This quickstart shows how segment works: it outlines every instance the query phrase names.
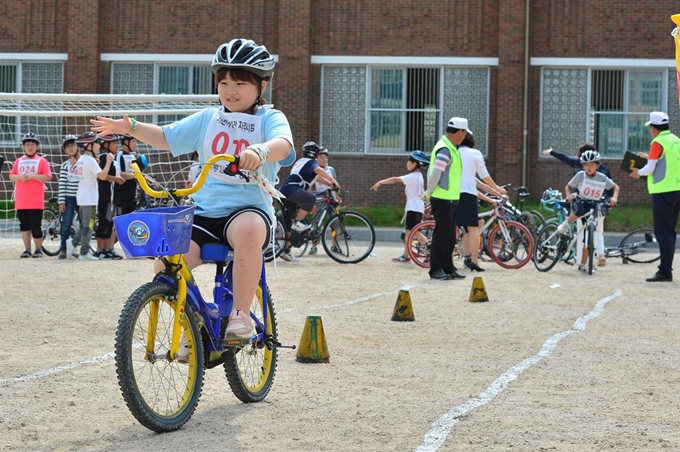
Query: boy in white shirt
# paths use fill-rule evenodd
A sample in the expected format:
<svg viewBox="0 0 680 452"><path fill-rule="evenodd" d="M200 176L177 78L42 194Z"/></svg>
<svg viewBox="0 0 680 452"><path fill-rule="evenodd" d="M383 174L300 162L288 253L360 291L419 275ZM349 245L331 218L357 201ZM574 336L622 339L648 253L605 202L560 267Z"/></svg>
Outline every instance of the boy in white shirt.
<svg viewBox="0 0 680 452"><path fill-rule="evenodd" d="M396 176L381 180L371 187L372 190L377 192L381 185L390 184L403 183L405 187L406 200L405 211L404 252L401 256L392 259L393 262L403 263L407 263L411 260L408 254L410 244L406 243L405 239L409 234L412 228L422 221L422 217L424 212L424 203L422 199L424 192L424 179L420 170L421 166L429 164L429 158L424 152L418 150L411 152L406 166L409 173L403 176ZM417 239L422 243L426 242L426 238L422 235Z"/></svg>
<svg viewBox="0 0 680 452"><path fill-rule="evenodd" d="M566 199L573 200L569 217L556 229L560 234L567 235L570 224L590 211L594 202L598 201L606 195L605 191L613 188L613 194L608 201L613 208L618 203L619 187L612 179L597 171L600 165L600 154L593 150L587 150L581 155L580 160L584 170L576 173L565 187ZM588 258L588 250L584 247L579 268L579 270L587 272L586 262ZM583 241L583 232L580 232L577 243L578 247ZM604 249L597 249L595 253L604 256ZM602 217L598 211L596 221L602 221ZM602 233L596 230L596 235Z"/></svg>

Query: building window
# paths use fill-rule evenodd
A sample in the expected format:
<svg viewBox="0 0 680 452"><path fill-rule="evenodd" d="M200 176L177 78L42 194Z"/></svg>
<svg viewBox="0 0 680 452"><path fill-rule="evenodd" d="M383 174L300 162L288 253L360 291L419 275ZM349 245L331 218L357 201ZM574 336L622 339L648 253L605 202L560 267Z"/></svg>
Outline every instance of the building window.
<svg viewBox="0 0 680 452"><path fill-rule="evenodd" d="M63 93L63 62L0 62L0 92L13 93ZM42 117L0 116L0 143L7 145L16 145L20 140L22 134L31 131L41 136L49 136L51 128L61 126L61 117ZM43 146L49 146L56 143L42 143Z"/></svg>
<svg viewBox="0 0 680 452"><path fill-rule="evenodd" d="M667 109L669 94L668 71L664 69L642 70L637 69L561 68L543 68L542 75L541 149L553 148L573 155L584 141L594 142L603 158L620 159L626 151L638 152L647 150L651 138L645 124L651 111Z"/></svg>
<svg viewBox="0 0 680 452"><path fill-rule="evenodd" d="M431 151L443 132L450 116L466 116L474 130L478 148L486 154L489 89L489 68L430 67L422 68L405 67L337 66L322 66L322 103L321 140L323 145L336 152L398 155L417 149Z"/></svg>

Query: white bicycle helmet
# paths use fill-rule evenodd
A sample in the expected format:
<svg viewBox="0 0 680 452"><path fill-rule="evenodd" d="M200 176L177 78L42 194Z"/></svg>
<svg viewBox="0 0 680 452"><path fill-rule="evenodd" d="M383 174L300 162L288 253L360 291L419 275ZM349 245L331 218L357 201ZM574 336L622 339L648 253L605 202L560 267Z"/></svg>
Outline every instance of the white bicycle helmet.
<svg viewBox="0 0 680 452"><path fill-rule="evenodd" d="M583 165L583 163L592 162L600 162L600 153L594 150L587 150L585 151L584 151L580 158L580 161Z"/></svg>
<svg viewBox="0 0 680 452"><path fill-rule="evenodd" d="M275 64L274 59L265 46L256 44L253 40L240 39L234 39L228 43L223 44L218 48L212 61L211 68L215 75L222 68L240 68L246 70L266 79L270 78L274 70Z"/></svg>

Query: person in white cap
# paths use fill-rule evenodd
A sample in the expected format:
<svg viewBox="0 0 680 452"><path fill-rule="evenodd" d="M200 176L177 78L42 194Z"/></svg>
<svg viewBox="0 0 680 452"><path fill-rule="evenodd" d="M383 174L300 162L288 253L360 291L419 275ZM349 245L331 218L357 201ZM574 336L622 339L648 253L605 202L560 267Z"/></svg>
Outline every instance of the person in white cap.
<svg viewBox="0 0 680 452"><path fill-rule="evenodd" d="M431 279L444 280L465 278L463 274L458 273L453 263L452 255L456 244L455 229L456 211L460 196L462 169L460 154L457 147L465 138L467 133L471 133L468 129L468 122L466 118L452 117L447 124L446 132L436 144L432 151L428 173L426 196L430 199L435 225L432 238L430 267L429 274Z"/></svg>
<svg viewBox="0 0 680 452"><path fill-rule="evenodd" d="M649 127L652 138L649 154L642 153L639 155L649 160L643 168L638 169L632 168L631 177L637 179L641 176L647 176L647 186L652 199L652 209L654 221L654 231L659 247L661 257L657 273L645 281L652 282L672 281L672 266L676 242L676 229L680 212L680 138L669 131L669 119L667 113L657 111L650 113L649 121L645 125Z"/></svg>

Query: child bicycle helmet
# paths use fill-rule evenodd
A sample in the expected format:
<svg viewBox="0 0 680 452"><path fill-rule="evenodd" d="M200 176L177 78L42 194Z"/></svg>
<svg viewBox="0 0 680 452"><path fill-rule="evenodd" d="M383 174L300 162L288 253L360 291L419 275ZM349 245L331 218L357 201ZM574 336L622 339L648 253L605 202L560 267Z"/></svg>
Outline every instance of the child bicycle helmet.
<svg viewBox="0 0 680 452"><path fill-rule="evenodd" d="M303 148L303 156L305 157L315 159L319 153L320 153L321 149L319 145L312 141L309 141L304 144L302 150Z"/></svg>
<svg viewBox="0 0 680 452"><path fill-rule="evenodd" d="M231 68L240 68L246 70L266 79L270 78L273 72L275 65L274 59L265 46L257 45L253 40L239 39L232 39L229 43L222 44L217 50L214 56L211 66L211 70L215 75L222 67Z"/></svg>
<svg viewBox="0 0 680 452"><path fill-rule="evenodd" d="M79 148L85 151L89 150L90 151L94 150L92 148L94 144L98 142L98 138L95 132L89 131L80 135L75 141Z"/></svg>
<svg viewBox="0 0 680 452"><path fill-rule="evenodd" d="M584 151L580 158L580 161L583 165L583 163L592 162L600 162L600 153L594 150L587 150L585 151Z"/></svg>
<svg viewBox="0 0 680 452"><path fill-rule="evenodd" d="M423 151L419 150L414 150L416 151L411 152L409 158L414 161L418 162L422 164L429 164L430 160L428 156Z"/></svg>
<svg viewBox="0 0 680 452"><path fill-rule="evenodd" d="M318 155L324 154L328 156L329 154L329 153L328 149L322 146L320 146L320 150L318 151Z"/></svg>
<svg viewBox="0 0 680 452"><path fill-rule="evenodd" d="M63 137L61 147L62 151L64 151L66 146L69 142L76 142L76 141L78 137L74 135L67 135Z"/></svg>
<svg viewBox="0 0 680 452"><path fill-rule="evenodd" d="M34 143L40 144L40 140L37 134L36 134L32 132L29 132L24 135L23 136L21 141L22 145L26 142L29 141L36 142Z"/></svg>

